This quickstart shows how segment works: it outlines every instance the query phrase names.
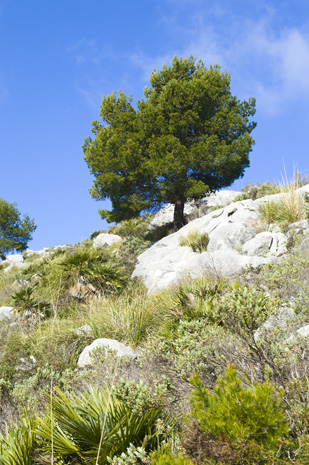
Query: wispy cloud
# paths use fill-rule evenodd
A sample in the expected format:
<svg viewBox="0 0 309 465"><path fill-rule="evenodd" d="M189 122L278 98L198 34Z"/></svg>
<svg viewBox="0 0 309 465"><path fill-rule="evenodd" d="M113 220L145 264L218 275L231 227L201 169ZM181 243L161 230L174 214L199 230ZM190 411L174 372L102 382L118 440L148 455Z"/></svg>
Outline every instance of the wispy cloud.
<svg viewBox="0 0 309 465"><path fill-rule="evenodd" d="M109 45L100 46L97 40L93 39L87 39L83 38L71 44L67 48L67 52L72 56L74 60L77 65L82 65L91 63L93 65L100 65L105 59L113 60L117 58L116 54Z"/></svg>
<svg viewBox="0 0 309 465"><path fill-rule="evenodd" d="M241 16L217 6L206 10L201 7L195 9L187 19L185 25L181 26L177 21L168 18L170 30L170 34L176 34L180 36L182 31L183 40L176 49L171 50L164 55L151 56L141 52L131 55L132 64L140 68L143 78L149 77L153 68L171 60L174 55L188 56L191 54L203 60L206 64L219 64L230 72L232 77L232 84L236 81L236 87L241 90L245 97L256 96L260 108L265 112L273 114L283 110L286 105L293 101L309 101L309 35L306 28L286 28L281 30L276 23L277 12L272 6L265 6L257 18ZM183 4L188 0L182 0Z"/></svg>

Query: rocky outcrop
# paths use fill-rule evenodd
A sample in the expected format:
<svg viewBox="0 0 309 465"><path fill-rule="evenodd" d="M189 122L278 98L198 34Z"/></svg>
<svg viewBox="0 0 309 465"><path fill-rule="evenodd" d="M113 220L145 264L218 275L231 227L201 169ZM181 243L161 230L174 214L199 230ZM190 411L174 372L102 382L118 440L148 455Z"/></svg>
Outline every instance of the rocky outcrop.
<svg viewBox="0 0 309 465"><path fill-rule="evenodd" d="M16 318L15 314L14 313L14 307L5 306L1 306L0 309L0 320L11 320Z"/></svg>
<svg viewBox="0 0 309 465"><path fill-rule="evenodd" d="M20 268L22 268L27 265L25 265L23 256L19 254L9 254L11 255L7 255L6 260L3 260L2 263L5 267L6 266L3 271L5 272L3 273L8 273L13 267Z"/></svg>
<svg viewBox="0 0 309 465"><path fill-rule="evenodd" d="M203 213L206 207L208 208L221 206L225 206L232 202L241 193L236 191L223 190L210 195L198 201L193 201L185 203L184 212L185 216L190 217L195 211L197 217L203 216L206 213ZM155 216L149 226L149 229L153 229L159 227L161 227L172 222L174 213L174 205L168 204L161 209Z"/></svg>
<svg viewBox="0 0 309 465"><path fill-rule="evenodd" d="M223 208L214 211L192 221L175 233L160 240L138 257L138 262L132 277L140 277L151 292L157 291L187 278L195 278L202 275L213 274L221 277L237 275L249 268L257 268L276 259L287 253L288 234L283 234L276 225L269 226L267 231L261 231L261 226L259 210L261 204L268 201L278 201L282 194L276 194L255 200L246 200L232 203ZM181 238L189 236L193 233L203 234L208 233L209 241L206 252L200 253L195 252L188 246L184 247L180 246ZM294 230L303 232L307 230L306 221L295 224ZM298 191L304 193L309 191L308 185Z"/></svg>
<svg viewBox="0 0 309 465"><path fill-rule="evenodd" d="M132 349L117 341L112 339L101 338L95 340L90 345L85 347L81 353L79 357L77 365L81 368L92 364L91 354L95 349L100 348L105 348L110 349L115 352L117 357L127 356L131 358L136 358L136 354L132 350Z"/></svg>
<svg viewBox="0 0 309 465"><path fill-rule="evenodd" d="M96 237L93 242L93 247L96 248L106 246L110 246L122 241L122 239L119 235L104 233L102 233L97 236Z"/></svg>

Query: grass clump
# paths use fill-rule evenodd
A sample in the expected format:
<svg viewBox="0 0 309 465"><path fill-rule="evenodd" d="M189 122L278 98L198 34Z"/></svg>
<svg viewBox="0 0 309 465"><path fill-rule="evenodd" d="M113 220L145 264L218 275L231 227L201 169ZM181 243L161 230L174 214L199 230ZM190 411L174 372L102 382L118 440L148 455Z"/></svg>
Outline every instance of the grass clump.
<svg viewBox="0 0 309 465"><path fill-rule="evenodd" d="M309 201L308 194L303 195L298 192L300 185L299 178L295 175L292 182L284 184L280 187L280 191L281 195L279 200L270 200L261 204L259 210L262 221L268 225L274 223L281 225L283 228L293 223L309 218L308 211L309 213Z"/></svg>
<svg viewBox="0 0 309 465"><path fill-rule="evenodd" d="M157 308L151 303L151 299L147 295L147 290L142 286L133 287L119 296L115 296L92 304L89 319L89 323L93 330L94 337L102 337L115 339L129 344L133 347L139 346L153 330L159 326L163 316L159 314Z"/></svg>
<svg viewBox="0 0 309 465"><path fill-rule="evenodd" d="M209 242L209 237L207 233L199 233L198 231L194 231L190 233L185 237L181 237L179 241L179 245L182 246L189 246L195 252L202 253L207 251L207 247Z"/></svg>

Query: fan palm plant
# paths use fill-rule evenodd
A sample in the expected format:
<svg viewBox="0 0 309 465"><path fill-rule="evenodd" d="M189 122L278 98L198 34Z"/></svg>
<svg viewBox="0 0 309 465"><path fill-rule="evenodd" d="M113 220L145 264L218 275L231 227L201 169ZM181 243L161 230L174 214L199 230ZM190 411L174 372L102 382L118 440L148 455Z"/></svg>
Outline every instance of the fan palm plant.
<svg viewBox="0 0 309 465"><path fill-rule="evenodd" d="M76 459L85 464L107 464L107 457L117 456L126 451L130 444L150 447L157 437L155 427L155 423L159 413L159 409L150 407L140 415L131 412L125 404L112 395L105 392L99 392L92 388L81 396L74 394L67 396L56 387L56 395L51 399L52 408L46 418L38 420L37 435L42 444L41 451L42 456L47 458L53 455L58 459L65 458L70 461Z"/></svg>
<svg viewBox="0 0 309 465"><path fill-rule="evenodd" d="M36 421L33 417L29 419L25 415L20 424L12 427L5 436L0 435L0 465L33 465L32 457L35 440L35 431Z"/></svg>

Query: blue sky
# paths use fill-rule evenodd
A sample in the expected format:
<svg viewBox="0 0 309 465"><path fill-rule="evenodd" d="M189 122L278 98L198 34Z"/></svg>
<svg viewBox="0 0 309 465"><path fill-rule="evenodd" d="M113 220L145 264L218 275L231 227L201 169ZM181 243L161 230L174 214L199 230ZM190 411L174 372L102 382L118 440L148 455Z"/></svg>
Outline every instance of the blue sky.
<svg viewBox="0 0 309 465"><path fill-rule="evenodd" d="M170 63L174 55L186 57L192 54L208 65L217 63L231 74L232 92L242 100L254 96L257 100L257 111L254 119L259 124L253 133L256 143L251 154L251 166L246 171L244 178L236 181L232 187L237 190L249 183L281 180L285 165L288 177L292 175L294 167L309 175L308 151L309 133L309 0L284 1L262 0L155 0L112 1L96 0L89 1L75 0L0 0L0 128L1 134L0 157L0 196L10 202L16 202L19 210L34 218L38 227L28 247L35 250L62 244L79 242L96 230L109 227L99 216L96 210L106 207L103 202L94 201L88 192L92 182L81 148L84 138L90 135L91 122L97 118L102 97L120 88L136 100L141 98L153 68L160 69L164 63Z"/></svg>

